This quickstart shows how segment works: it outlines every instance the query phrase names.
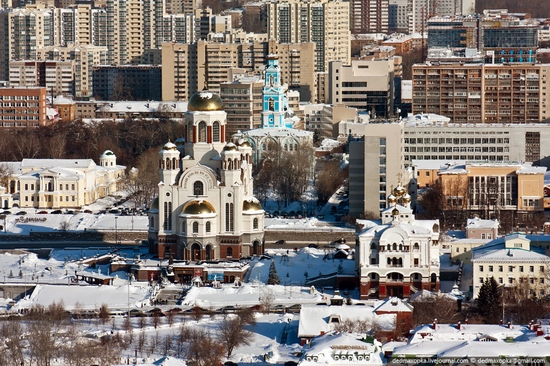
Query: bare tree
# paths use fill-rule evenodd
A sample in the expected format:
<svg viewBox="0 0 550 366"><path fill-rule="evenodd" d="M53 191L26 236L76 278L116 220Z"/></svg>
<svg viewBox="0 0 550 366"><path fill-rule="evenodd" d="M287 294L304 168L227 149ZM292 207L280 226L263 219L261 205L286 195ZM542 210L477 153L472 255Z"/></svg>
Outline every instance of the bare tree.
<svg viewBox="0 0 550 366"><path fill-rule="evenodd" d="M103 325L106 323L109 318L109 311L108 306L104 303L103 303L100 308L99 311L99 315L98 315L100 320Z"/></svg>
<svg viewBox="0 0 550 366"><path fill-rule="evenodd" d="M166 321L170 328L174 323L175 319L175 315L174 311L168 311L166 315Z"/></svg>
<svg viewBox="0 0 550 366"><path fill-rule="evenodd" d="M4 163L0 163L0 186L4 187L9 190L8 183L9 185L9 178L13 175L13 171L12 167L8 164Z"/></svg>
<svg viewBox="0 0 550 366"><path fill-rule="evenodd" d="M158 187L159 178L158 171L158 149L151 148L144 153L138 160L137 168L131 169L127 172L124 182L124 188L135 201L137 206L148 203L154 195Z"/></svg>
<svg viewBox="0 0 550 366"><path fill-rule="evenodd" d="M269 313L274 304L275 296L272 290L268 289L263 292L259 299L262 311L265 313Z"/></svg>
<svg viewBox="0 0 550 366"><path fill-rule="evenodd" d="M347 174L341 169L341 162L337 160L330 160L330 161L323 163L315 181L315 186L317 191L317 195L320 203L325 203L332 195L344 182Z"/></svg>
<svg viewBox="0 0 550 366"><path fill-rule="evenodd" d="M191 316L193 317L191 318L197 322L198 322L203 318L204 314L204 313L203 309L198 306L195 306L192 310Z"/></svg>
<svg viewBox="0 0 550 366"><path fill-rule="evenodd" d="M0 360L4 366L18 366L24 363L24 351L26 347L23 338L24 330L22 324L18 321L14 321L10 322L3 322L0 328L0 334L3 340L3 347L0 347Z"/></svg>
<svg viewBox="0 0 550 366"><path fill-rule="evenodd" d="M242 309L236 314L230 314L226 315L222 322L218 325L216 337L225 348L227 358L229 358L236 347L244 345L251 345L253 333L248 330L244 327L255 322L254 316L251 309Z"/></svg>
<svg viewBox="0 0 550 366"><path fill-rule="evenodd" d="M204 329L191 329L187 332L188 336L188 347L185 353L188 366L206 366L217 365L221 363L224 352L224 346L221 344Z"/></svg>
<svg viewBox="0 0 550 366"><path fill-rule="evenodd" d="M173 342L173 334L168 334L164 336L162 342L162 354L165 356L167 356L170 352L172 350Z"/></svg>

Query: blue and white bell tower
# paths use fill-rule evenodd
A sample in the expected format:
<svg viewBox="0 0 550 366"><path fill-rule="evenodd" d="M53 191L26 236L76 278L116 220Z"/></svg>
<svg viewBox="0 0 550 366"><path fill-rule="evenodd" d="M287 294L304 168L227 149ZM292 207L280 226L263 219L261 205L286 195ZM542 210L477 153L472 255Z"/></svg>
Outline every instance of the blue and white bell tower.
<svg viewBox="0 0 550 366"><path fill-rule="evenodd" d="M285 117L288 110L288 100L285 93L286 91L286 85L281 85L281 71L278 62L278 55L271 54L267 56L268 64L265 73L265 82L262 93L263 99L262 122L262 128L293 128L293 120Z"/></svg>

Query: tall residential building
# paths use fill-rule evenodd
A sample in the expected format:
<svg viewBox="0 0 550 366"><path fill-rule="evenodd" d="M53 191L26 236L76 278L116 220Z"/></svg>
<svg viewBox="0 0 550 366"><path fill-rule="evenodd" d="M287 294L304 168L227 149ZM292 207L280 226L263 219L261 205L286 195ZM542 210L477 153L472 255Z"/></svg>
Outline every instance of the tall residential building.
<svg viewBox="0 0 550 366"><path fill-rule="evenodd" d="M0 88L0 127L37 127L42 126L48 123L47 117L46 92L46 87L9 87L7 88Z"/></svg>
<svg viewBox="0 0 550 366"><path fill-rule="evenodd" d="M462 123L535 123L550 117L546 87L550 71L550 64L502 64L498 65L480 64L462 64L419 65L413 65L413 114L433 113L450 117L453 122Z"/></svg>
<svg viewBox="0 0 550 366"><path fill-rule="evenodd" d="M270 40L268 47L268 54L277 54L279 58L279 64L281 68L281 78L282 82L288 85L289 90L295 90L299 92L301 101L310 102L317 102L315 74L315 43L309 42L294 44L284 44Z"/></svg>
<svg viewBox="0 0 550 366"><path fill-rule="evenodd" d="M198 82L197 44L171 43L164 43L162 46L162 101L187 101L199 87Z"/></svg>
<svg viewBox="0 0 550 366"><path fill-rule="evenodd" d="M11 61L9 66L10 84L16 86L41 86L46 88L48 94L53 97L59 95L71 96L74 95L74 62L69 60L67 61L39 61L28 60L24 61Z"/></svg>
<svg viewBox="0 0 550 366"><path fill-rule="evenodd" d="M267 8L268 20L268 36L270 40L275 40L281 43L291 43L314 42L316 46L316 61L315 66L317 72L327 71L329 61L340 60L347 64L350 62L350 32L349 21L350 3L337 0L333 1L324 0L316 2L310 0L306 1L291 0L283 2L276 1L269 3Z"/></svg>
<svg viewBox="0 0 550 366"><path fill-rule="evenodd" d="M387 200L397 186L407 186L409 177L405 174L404 147L403 139L404 133L404 125L401 121L392 123L368 123L360 126L362 137L349 142L349 189L350 217L361 217L365 214L369 215L373 214L378 215L379 212L387 207Z"/></svg>
<svg viewBox="0 0 550 366"><path fill-rule="evenodd" d="M393 57L369 60L352 60L351 64L347 65L340 61L331 62L329 68L329 104L337 104L341 103L346 106L356 108L362 111L367 111L381 117L389 117L394 111L394 71L395 67Z"/></svg>
<svg viewBox="0 0 550 366"><path fill-rule="evenodd" d="M397 32L400 33L408 33L409 29L409 0L389 0L388 9L388 32L391 33Z"/></svg>
<svg viewBox="0 0 550 366"><path fill-rule="evenodd" d="M355 34L366 33L388 33L389 4L389 0L350 0L350 6L351 32Z"/></svg>
<svg viewBox="0 0 550 366"><path fill-rule="evenodd" d="M223 102L225 110L227 114L226 135L227 138L240 131L245 131L260 128L261 124L262 100L262 89L264 85L264 81L259 77L244 77L231 82L222 83L220 86L220 96Z"/></svg>

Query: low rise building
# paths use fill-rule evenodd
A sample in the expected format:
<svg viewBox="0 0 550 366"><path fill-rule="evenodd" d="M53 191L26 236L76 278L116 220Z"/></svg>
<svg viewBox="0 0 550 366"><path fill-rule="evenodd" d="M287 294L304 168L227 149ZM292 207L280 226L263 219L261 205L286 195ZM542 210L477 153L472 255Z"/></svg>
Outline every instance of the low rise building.
<svg viewBox="0 0 550 366"><path fill-rule="evenodd" d="M49 123L46 101L47 91L45 87L2 87L0 90L0 127L36 127L43 126Z"/></svg>
<svg viewBox="0 0 550 366"><path fill-rule="evenodd" d="M106 150L99 158L99 166L91 159L24 159L20 162L3 162L10 170L8 188L13 204L18 204L20 208L52 209L71 208L78 208L90 204L119 190L122 178L124 178L125 166L116 165L116 157L112 151Z"/></svg>

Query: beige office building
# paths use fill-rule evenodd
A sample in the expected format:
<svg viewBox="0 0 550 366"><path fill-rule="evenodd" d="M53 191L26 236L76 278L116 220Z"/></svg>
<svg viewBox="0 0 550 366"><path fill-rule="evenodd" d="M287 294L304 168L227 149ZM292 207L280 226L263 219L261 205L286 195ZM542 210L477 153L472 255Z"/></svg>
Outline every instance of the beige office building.
<svg viewBox="0 0 550 366"><path fill-rule="evenodd" d="M264 84L264 80L259 77L244 77L235 81L223 83L219 86L221 90L220 95L224 105L224 109L227 114L226 131L226 139L229 141L230 136L240 131L245 131L260 128L261 123L262 101L262 91Z"/></svg>
<svg viewBox="0 0 550 366"><path fill-rule="evenodd" d="M72 96L74 92L74 61L28 61L11 61L9 66L10 84L14 86L42 86L46 87L47 93L51 96L63 95Z"/></svg>

